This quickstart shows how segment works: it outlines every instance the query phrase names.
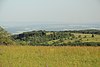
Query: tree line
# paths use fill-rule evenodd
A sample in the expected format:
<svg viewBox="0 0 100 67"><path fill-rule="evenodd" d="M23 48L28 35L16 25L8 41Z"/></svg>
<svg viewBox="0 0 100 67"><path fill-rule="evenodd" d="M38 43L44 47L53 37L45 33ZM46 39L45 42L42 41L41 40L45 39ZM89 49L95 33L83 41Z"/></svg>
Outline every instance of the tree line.
<svg viewBox="0 0 100 67"><path fill-rule="evenodd" d="M65 38L74 37L74 35L70 33L61 31L45 31L39 30L41 31L37 31L25 32L21 34L11 36L17 41L21 41L25 43L25 42L29 44L30 45L47 45L48 41L61 40Z"/></svg>

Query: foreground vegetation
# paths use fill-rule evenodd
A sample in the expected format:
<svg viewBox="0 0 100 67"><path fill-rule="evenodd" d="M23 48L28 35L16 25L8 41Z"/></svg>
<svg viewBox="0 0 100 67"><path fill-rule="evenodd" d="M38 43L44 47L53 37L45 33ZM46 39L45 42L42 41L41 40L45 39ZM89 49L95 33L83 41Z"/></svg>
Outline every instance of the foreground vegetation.
<svg viewBox="0 0 100 67"><path fill-rule="evenodd" d="M66 47L62 47L64 46L60 47L54 46L50 47L42 46L0 46L0 67L99 67L100 65L100 47L68 47L68 46Z"/></svg>
<svg viewBox="0 0 100 67"><path fill-rule="evenodd" d="M14 42L11 37L11 34L6 31L6 30L1 27L0 28L0 46L1 44L5 45L14 44Z"/></svg>

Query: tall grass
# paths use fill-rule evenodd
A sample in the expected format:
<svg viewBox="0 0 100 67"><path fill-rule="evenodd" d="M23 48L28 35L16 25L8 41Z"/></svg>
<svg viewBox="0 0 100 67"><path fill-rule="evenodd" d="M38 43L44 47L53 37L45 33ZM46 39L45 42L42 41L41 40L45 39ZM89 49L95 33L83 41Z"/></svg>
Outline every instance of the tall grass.
<svg viewBox="0 0 100 67"><path fill-rule="evenodd" d="M100 67L100 47L69 47L71 46L63 47L64 46L60 47L56 47L52 46L51 47L41 46L36 47L38 46L0 46L0 67Z"/></svg>

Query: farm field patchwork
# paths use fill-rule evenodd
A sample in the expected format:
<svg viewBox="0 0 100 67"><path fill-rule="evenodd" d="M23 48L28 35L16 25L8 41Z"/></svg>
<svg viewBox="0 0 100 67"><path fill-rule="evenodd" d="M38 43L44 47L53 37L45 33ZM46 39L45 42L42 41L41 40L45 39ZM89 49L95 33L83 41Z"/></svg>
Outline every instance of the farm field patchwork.
<svg viewBox="0 0 100 67"><path fill-rule="evenodd" d="M0 67L99 67L100 65L100 47L86 47L84 46L80 47L78 46L79 47L72 46L74 47L66 46L47 46L49 47L45 46L0 46Z"/></svg>

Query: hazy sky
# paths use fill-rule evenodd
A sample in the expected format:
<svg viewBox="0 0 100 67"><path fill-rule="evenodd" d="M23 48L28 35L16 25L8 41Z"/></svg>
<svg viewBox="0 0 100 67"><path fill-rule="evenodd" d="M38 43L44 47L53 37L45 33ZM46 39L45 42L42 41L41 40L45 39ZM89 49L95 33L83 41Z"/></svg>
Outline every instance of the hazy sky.
<svg viewBox="0 0 100 67"><path fill-rule="evenodd" d="M90 23L99 24L100 22L100 0L0 0L0 24L3 25L9 25L9 26L14 24L15 25L23 25L23 23L26 24L31 23L29 24L34 23L59 23L76 24L83 24Z"/></svg>

